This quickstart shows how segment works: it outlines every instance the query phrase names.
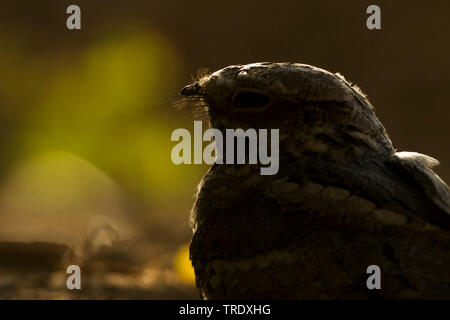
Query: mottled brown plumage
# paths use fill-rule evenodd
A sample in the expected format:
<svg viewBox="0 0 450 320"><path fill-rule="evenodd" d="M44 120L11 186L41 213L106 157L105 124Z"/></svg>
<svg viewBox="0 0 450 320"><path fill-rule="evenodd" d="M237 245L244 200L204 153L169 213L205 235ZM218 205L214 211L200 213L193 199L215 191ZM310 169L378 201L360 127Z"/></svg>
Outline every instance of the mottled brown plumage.
<svg viewBox="0 0 450 320"><path fill-rule="evenodd" d="M192 215L194 234L191 246L191 258L195 269L197 285L206 299L297 299L383 298L388 299L417 298L450 298L450 192L448 186L430 169L439 162L430 157L416 153L396 152L384 128L364 94L340 75L307 65L286 63L259 63L257 64L231 66L205 76L182 90L182 94L191 104L200 101L202 107L207 106L212 127L220 129L231 128L280 129L280 161L278 174L270 176L260 175L258 165L213 165L200 184L197 200ZM382 290L368 290L366 286L366 268L373 264L381 266Z"/></svg>

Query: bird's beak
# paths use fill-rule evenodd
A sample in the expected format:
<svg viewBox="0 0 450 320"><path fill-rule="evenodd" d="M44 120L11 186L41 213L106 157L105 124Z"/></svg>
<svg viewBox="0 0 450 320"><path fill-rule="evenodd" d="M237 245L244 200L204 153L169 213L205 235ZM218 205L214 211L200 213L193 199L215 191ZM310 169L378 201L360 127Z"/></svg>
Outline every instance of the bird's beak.
<svg viewBox="0 0 450 320"><path fill-rule="evenodd" d="M191 84L184 87L180 92L181 95L184 96L188 97L191 96L199 96L203 95L201 91L201 87L197 82L192 84Z"/></svg>

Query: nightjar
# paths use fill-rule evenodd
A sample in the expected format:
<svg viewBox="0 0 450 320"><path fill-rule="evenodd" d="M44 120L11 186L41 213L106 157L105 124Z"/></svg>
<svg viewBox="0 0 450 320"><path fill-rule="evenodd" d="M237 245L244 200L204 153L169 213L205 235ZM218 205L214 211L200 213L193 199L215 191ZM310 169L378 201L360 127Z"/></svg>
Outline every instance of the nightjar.
<svg viewBox="0 0 450 320"><path fill-rule="evenodd" d="M203 297L209 299L393 299L450 298L450 192L448 186L431 170L439 162L426 155L413 152L396 152L387 133L367 98L359 88L346 81L343 76L309 65L293 63L256 63L245 65L233 65L204 76L182 89L181 96L195 108L204 108L207 112L211 126L223 131L227 128L279 129L279 171L273 175L260 175L259 164L214 164L202 179L192 214L193 236L189 253L195 270L197 285ZM368 290L366 268L375 264L381 268L381 290Z"/></svg>

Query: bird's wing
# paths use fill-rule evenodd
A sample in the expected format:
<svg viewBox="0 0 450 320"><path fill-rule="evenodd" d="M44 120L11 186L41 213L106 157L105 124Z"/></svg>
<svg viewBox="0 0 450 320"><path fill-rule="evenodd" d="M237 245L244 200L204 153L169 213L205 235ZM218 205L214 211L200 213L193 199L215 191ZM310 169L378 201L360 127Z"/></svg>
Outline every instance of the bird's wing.
<svg viewBox="0 0 450 320"><path fill-rule="evenodd" d="M353 163L351 167L332 163L320 159L304 157L302 165L280 167L280 172L289 178L291 182L302 184L306 181L316 182L325 186L330 186L347 189L351 193L373 202L378 209L384 209L399 213L410 219L419 218L450 231L450 191L447 185L432 171L431 167L437 165L437 160L427 156L414 153L408 153L398 152L388 157L372 158L371 162ZM288 158L283 160L288 163L293 160Z"/></svg>
<svg viewBox="0 0 450 320"><path fill-rule="evenodd" d="M432 170L433 167L439 164L439 161L429 156L413 152L397 152L388 158L387 162L404 175L405 175L412 179L424 192L428 199L432 201L437 207L437 211L440 211L441 221L449 221L450 217L450 190L446 183Z"/></svg>

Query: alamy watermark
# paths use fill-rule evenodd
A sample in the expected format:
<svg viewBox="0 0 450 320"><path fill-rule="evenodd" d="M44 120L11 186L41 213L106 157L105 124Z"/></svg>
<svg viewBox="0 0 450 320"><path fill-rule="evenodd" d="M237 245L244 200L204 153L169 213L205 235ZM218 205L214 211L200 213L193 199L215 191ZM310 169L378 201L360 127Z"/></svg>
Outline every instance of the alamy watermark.
<svg viewBox="0 0 450 320"><path fill-rule="evenodd" d="M273 175L277 173L279 168L279 129L260 129L256 130L251 128L244 131L243 129L225 129L225 138L220 130L213 128L209 128L203 134L202 121L194 121L193 153L194 157L192 162L191 141L191 134L187 129L179 128L173 131L171 137L171 141L181 141L173 147L171 154L171 159L174 164L198 164L205 163L211 165L215 163L220 164L245 164L248 158L248 164L262 164L260 171L261 175ZM203 141L210 142L203 150ZM268 148L269 142L268 135L270 132L270 151Z"/></svg>
<svg viewBox="0 0 450 320"><path fill-rule="evenodd" d="M71 5L67 6L66 13L71 15L69 15L66 20L66 25L67 29L72 30L81 30L81 8L77 5ZM370 30L381 30L381 8L377 5L369 5L366 10L366 14L370 14L366 21L366 27Z"/></svg>
<svg viewBox="0 0 450 320"><path fill-rule="evenodd" d="M381 28L381 10L379 6L377 5L371 5L367 7L366 12L366 13L371 15L366 19L366 27L370 30L380 30Z"/></svg>
<svg viewBox="0 0 450 320"><path fill-rule="evenodd" d="M366 285L369 290L373 290L375 289L380 290L381 288L381 270L379 266L377 265L371 265L367 267L366 272L368 274L370 274L366 282Z"/></svg>
<svg viewBox="0 0 450 320"><path fill-rule="evenodd" d="M69 5L66 10L66 13L71 15L67 17L66 22L67 29L72 30L80 30L81 28L81 10L79 6L77 5Z"/></svg>
<svg viewBox="0 0 450 320"><path fill-rule="evenodd" d="M71 275L66 279L66 285L69 290L73 290L75 289L80 290L81 288L81 270L79 266L77 265L71 265L67 267L66 272L66 273Z"/></svg>

